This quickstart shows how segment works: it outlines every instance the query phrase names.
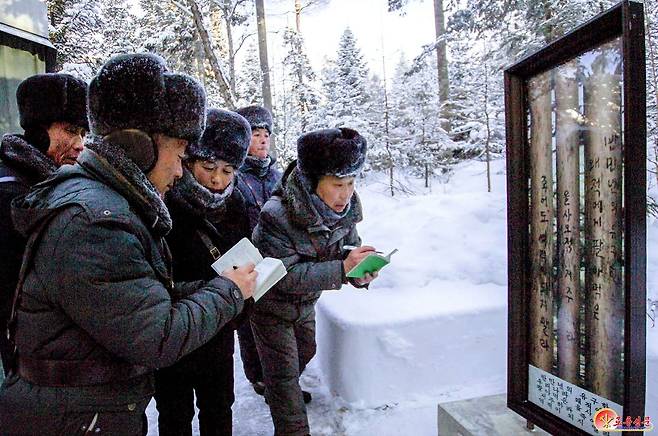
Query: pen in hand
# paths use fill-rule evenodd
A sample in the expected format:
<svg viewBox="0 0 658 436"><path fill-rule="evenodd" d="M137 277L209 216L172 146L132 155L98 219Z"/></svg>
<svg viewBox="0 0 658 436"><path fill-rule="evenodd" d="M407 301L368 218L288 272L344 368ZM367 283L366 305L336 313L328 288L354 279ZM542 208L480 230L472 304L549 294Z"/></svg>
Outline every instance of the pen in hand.
<svg viewBox="0 0 658 436"><path fill-rule="evenodd" d="M343 248L343 250L353 250L359 248L359 247L351 245L345 245L341 248ZM373 251L377 254L383 254L383 252L379 251Z"/></svg>

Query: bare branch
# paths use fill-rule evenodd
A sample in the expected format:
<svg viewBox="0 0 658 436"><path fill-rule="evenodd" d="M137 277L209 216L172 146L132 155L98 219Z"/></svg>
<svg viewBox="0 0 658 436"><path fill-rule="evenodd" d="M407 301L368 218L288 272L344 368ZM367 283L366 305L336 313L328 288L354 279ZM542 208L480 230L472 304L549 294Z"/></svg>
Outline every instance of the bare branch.
<svg viewBox="0 0 658 436"><path fill-rule="evenodd" d="M237 54L240 49L246 41L246 40L255 35L256 35L256 32L252 32L242 36L239 43L237 47L234 51L234 54Z"/></svg>
<svg viewBox="0 0 658 436"><path fill-rule="evenodd" d="M182 12L191 17L193 17L193 16L192 12L188 9L186 8L176 0L170 0L172 4L179 8Z"/></svg>
<svg viewBox="0 0 658 436"><path fill-rule="evenodd" d="M193 15L194 23L201 40L204 51L213 71L214 75L218 82L220 92L227 105L230 109L234 109L235 107L236 98L229 84L230 82L222 69L218 58L216 54L213 50L209 35L203 23L203 19L195 0L187 0Z"/></svg>

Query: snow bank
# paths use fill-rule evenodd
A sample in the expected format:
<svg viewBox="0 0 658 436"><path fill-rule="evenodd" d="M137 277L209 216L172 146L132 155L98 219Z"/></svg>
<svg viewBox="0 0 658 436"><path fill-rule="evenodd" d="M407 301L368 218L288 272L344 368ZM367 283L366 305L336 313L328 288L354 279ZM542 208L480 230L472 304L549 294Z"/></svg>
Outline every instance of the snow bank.
<svg viewBox="0 0 658 436"><path fill-rule="evenodd" d="M358 187L364 206L365 221L358 228L364 242L386 252L398 247L399 252L368 291L347 288L339 292L325 292L318 305L318 357L324 380L331 391L355 407L375 407L407 401L415 401L450 394L452 398L463 396L503 392L505 388L507 299L505 200L503 160L493 163L495 192L487 193L484 166L477 162L461 165L449 183L426 195L389 197L379 182ZM421 193L425 188L410 186Z"/></svg>

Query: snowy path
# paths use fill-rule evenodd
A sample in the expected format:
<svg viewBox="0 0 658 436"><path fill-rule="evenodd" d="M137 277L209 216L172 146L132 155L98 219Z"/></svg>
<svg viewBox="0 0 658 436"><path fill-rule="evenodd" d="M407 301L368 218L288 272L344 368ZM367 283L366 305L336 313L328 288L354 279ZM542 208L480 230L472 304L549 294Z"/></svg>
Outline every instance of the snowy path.
<svg viewBox="0 0 658 436"><path fill-rule="evenodd" d="M312 433L315 436L346 436L372 434L383 436L436 436L436 400L432 399L425 403L414 403L401 407L394 405L373 409L356 410L348 407L339 399L332 397L321 382L317 362L313 360L302 377L302 387L313 394L313 401L307 405ZM262 398L255 393L245 378L239 354L236 350L235 356L235 392L236 400L233 407L233 436L272 436L273 430L269 410ZM149 422L149 436L157 436L157 411L155 407L155 401L151 401L147 410ZM199 435L196 416L193 424L194 434Z"/></svg>

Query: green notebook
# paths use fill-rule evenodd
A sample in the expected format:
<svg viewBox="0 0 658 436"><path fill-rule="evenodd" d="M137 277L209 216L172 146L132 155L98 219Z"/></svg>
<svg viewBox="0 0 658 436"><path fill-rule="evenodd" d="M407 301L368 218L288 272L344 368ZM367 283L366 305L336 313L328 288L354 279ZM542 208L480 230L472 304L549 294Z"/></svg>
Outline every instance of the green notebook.
<svg viewBox="0 0 658 436"><path fill-rule="evenodd" d="M364 278L366 273L370 273L377 272L390 263L391 256L399 250L395 249L386 256L378 254L371 254L366 257L358 264L346 274L347 277L352 278Z"/></svg>

